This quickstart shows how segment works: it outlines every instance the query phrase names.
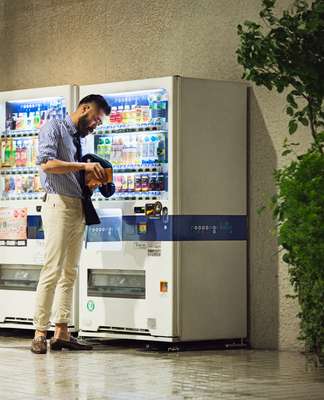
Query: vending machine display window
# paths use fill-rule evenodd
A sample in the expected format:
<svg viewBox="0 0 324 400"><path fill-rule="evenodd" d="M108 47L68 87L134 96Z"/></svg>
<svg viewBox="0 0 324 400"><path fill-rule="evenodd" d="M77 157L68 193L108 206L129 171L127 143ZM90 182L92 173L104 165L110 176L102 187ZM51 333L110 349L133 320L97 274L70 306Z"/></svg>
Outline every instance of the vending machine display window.
<svg viewBox="0 0 324 400"><path fill-rule="evenodd" d="M5 131L1 133L0 148L1 157L0 168L0 199L5 200L30 199L38 199L42 192L40 180L36 163L38 152L38 134L39 130L48 120L55 119L63 120L67 114L67 110L64 97L50 97L27 100L14 100L5 102Z"/></svg>
<svg viewBox="0 0 324 400"><path fill-rule="evenodd" d="M117 190L111 199L135 200L140 199L159 199L167 197L168 155L168 92L164 89L155 89L132 92L116 93L104 96L111 107L111 113L104 120L102 125L96 129L93 141L94 152L111 163L114 171L114 183Z"/></svg>
<svg viewBox="0 0 324 400"><path fill-rule="evenodd" d="M50 97L47 98L31 100L18 100L6 102L6 131L26 131L39 129L45 124L47 120L54 119L64 119L67 112L64 97Z"/></svg>

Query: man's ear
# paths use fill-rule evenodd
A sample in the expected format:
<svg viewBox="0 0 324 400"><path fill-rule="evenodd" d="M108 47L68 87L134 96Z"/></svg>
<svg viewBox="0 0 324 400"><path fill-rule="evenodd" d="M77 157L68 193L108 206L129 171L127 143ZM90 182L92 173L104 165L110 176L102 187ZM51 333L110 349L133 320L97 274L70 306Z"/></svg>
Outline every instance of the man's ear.
<svg viewBox="0 0 324 400"><path fill-rule="evenodd" d="M81 106L81 110L80 110L82 115L84 115L89 111L90 107L88 104L82 104Z"/></svg>

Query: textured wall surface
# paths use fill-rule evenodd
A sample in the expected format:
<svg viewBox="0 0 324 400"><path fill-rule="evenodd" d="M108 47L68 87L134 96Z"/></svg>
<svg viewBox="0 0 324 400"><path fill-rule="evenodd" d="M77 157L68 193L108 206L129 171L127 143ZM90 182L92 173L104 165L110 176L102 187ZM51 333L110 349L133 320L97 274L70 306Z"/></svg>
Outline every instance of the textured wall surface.
<svg viewBox="0 0 324 400"><path fill-rule="evenodd" d="M236 61L235 51L238 45L236 25L247 19L257 19L260 0L85 0L0 0L0 90L7 90L66 84L85 84L175 75L226 80L240 80L242 70ZM280 262L275 238L270 234L273 227L269 211L257 216L256 210L274 190L271 171L282 162L280 158L282 142L287 132L287 119L285 115L283 97L259 88L253 88L250 98L250 215L251 237L250 266L250 324L252 346L260 348L296 349L301 345L297 343L298 322L295 316L298 310L296 304L284 296L291 292L285 266ZM286 8L291 4L291 0L278 0L279 7Z"/></svg>

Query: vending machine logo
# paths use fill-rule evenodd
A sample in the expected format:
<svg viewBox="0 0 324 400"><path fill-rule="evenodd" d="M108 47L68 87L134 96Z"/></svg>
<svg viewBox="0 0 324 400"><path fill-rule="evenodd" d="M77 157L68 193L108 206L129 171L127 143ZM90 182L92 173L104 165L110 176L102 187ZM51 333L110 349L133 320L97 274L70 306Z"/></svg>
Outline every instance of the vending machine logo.
<svg viewBox="0 0 324 400"><path fill-rule="evenodd" d="M87 307L88 311L92 312L93 310L94 312L95 307L95 303L91 300L90 299L87 303Z"/></svg>

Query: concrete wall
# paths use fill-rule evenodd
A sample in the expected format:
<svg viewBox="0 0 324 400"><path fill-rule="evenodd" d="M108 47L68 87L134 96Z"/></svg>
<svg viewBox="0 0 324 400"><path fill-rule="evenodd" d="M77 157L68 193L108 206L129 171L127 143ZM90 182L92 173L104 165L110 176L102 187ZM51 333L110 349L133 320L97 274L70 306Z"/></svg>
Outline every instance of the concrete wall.
<svg viewBox="0 0 324 400"><path fill-rule="evenodd" d="M8 90L74 83L83 84L146 78L178 74L185 76L226 80L240 80L242 70L236 61L235 51L238 45L236 26L247 19L257 19L260 0L21 0L0 0L0 90ZM294 302L285 298L290 289L285 266L280 263L275 239L270 232L273 226L269 211L258 217L256 210L274 191L271 171L281 163L280 152L282 142L287 130L283 96L258 88L253 88L250 98L250 163L250 197L251 215L250 290L251 304L250 321L252 346L260 348L296 349L301 345L297 343L298 322L295 317L298 309ZM292 4L291 0L278 0L279 7L285 8Z"/></svg>

